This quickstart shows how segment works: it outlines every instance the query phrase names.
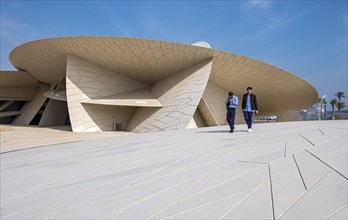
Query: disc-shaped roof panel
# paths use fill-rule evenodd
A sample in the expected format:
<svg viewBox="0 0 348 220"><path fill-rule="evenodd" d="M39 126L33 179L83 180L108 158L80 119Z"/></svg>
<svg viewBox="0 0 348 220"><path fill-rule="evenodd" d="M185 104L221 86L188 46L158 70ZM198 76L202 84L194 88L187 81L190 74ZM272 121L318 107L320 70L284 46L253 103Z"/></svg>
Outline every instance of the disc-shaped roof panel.
<svg viewBox="0 0 348 220"><path fill-rule="evenodd" d="M155 40L115 37L89 37L68 37L44 39L30 42L19 46L12 51L10 55L10 62L18 69L28 71L41 81L52 84L57 82L65 75L67 54L70 54L79 57L99 66L124 75L148 84L153 84L170 75L195 64L199 63L212 57L213 50L208 48Z"/></svg>

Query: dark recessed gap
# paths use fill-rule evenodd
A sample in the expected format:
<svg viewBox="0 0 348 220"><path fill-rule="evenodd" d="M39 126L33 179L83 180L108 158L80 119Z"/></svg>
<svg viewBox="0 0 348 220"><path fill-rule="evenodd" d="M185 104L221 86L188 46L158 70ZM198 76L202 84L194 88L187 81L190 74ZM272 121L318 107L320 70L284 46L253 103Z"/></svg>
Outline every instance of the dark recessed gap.
<svg viewBox="0 0 348 220"><path fill-rule="evenodd" d="M50 100L48 97L41 107L37 113L34 117L29 124L30 125L39 125L39 123L41 119L43 113L47 105L49 100Z"/></svg>
<svg viewBox="0 0 348 220"><path fill-rule="evenodd" d="M12 103L0 112L20 111L26 102L27 101L15 101ZM0 124L11 124L14 119L17 116L10 116L6 117L0 118ZM0 100L0 106L6 102L5 100Z"/></svg>

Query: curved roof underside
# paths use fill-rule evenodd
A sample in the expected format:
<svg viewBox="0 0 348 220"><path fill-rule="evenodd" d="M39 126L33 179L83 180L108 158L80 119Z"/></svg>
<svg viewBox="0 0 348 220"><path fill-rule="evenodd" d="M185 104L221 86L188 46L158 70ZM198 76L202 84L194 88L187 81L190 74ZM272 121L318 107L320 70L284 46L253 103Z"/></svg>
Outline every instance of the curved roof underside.
<svg viewBox="0 0 348 220"><path fill-rule="evenodd" d="M27 72L23 71L1 71L0 83L0 87L3 88L22 88L35 87L39 87L38 81Z"/></svg>
<svg viewBox="0 0 348 220"><path fill-rule="evenodd" d="M50 84L56 84L65 77L67 54L77 56L101 67L129 77L144 83L151 85L173 74L191 66L212 58L213 64L210 80L227 90L231 90L240 97L244 93L247 86L252 86L259 99L268 112L272 112L272 108L277 108L277 112L290 109L299 109L308 107L316 101L318 94L314 87L301 78L286 71L269 64L243 56L200 46L182 44L164 41L121 37L106 37L85 36L81 37L66 37L45 39L29 42L14 49L10 54L10 62L19 70L29 71L39 81Z"/></svg>

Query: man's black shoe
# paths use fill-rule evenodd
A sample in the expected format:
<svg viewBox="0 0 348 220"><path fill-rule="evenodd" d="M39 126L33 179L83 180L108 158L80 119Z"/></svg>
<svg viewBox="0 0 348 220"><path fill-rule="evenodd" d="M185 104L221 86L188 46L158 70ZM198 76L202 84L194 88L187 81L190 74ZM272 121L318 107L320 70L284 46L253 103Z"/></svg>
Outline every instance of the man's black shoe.
<svg viewBox="0 0 348 220"><path fill-rule="evenodd" d="M231 130L230 131L229 133L233 133L235 131Z"/></svg>

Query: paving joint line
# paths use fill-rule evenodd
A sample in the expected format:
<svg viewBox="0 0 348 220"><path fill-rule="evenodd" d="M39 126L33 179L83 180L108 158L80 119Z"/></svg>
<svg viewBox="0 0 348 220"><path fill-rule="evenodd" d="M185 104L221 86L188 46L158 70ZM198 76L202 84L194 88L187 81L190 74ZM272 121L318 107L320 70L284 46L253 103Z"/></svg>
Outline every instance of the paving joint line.
<svg viewBox="0 0 348 220"><path fill-rule="evenodd" d="M74 141L64 142L56 143L44 145L35 146L26 148L17 149L8 151L0 152L0 154L4 154L11 153L19 151L30 150L40 148L46 147L50 147L54 146L67 144L86 141L88 140L76 140L78 141Z"/></svg>
<svg viewBox="0 0 348 220"><path fill-rule="evenodd" d="M267 164L268 166L268 171L269 175L270 185L271 198L272 210L273 220L275 220L275 213L274 202L273 191L271 173L271 168L269 163Z"/></svg>
<svg viewBox="0 0 348 220"><path fill-rule="evenodd" d="M339 127L330 127L332 128L345 130L348 130L348 129Z"/></svg>
<svg viewBox="0 0 348 220"><path fill-rule="evenodd" d="M348 204L345 205L332 213L328 216L323 219L324 220L331 219L329 218L333 217L341 211L348 207Z"/></svg>
<svg viewBox="0 0 348 220"><path fill-rule="evenodd" d="M176 203L179 203L185 200L185 198L184 198L187 193L192 189L203 179L210 173L215 170L216 166L217 168L217 164L218 164L223 160L218 160L214 165L213 167L212 167L195 181L191 187L190 187L181 195L180 195L176 201Z"/></svg>
<svg viewBox="0 0 348 220"><path fill-rule="evenodd" d="M304 186L305 190L307 190L307 187L304 180L301 172L295 157L293 153L292 155L293 159L295 163L300 176Z"/></svg>
<svg viewBox="0 0 348 220"><path fill-rule="evenodd" d="M251 163L264 164L268 166L268 173L270 185L271 200L272 210L272 214L273 220L275 220L275 214L274 201L273 190L271 174L271 170L270 163L263 162L249 161L239 161L237 162Z"/></svg>
<svg viewBox="0 0 348 220"><path fill-rule="evenodd" d="M246 163L250 163L263 164L269 164L265 162L249 161L236 161L239 162Z"/></svg>
<svg viewBox="0 0 348 220"><path fill-rule="evenodd" d="M338 171L328 164L322 160L317 156L311 152L306 149L304 150L320 161L332 170L334 171L341 176L347 180L348 180L348 178Z"/></svg>
<svg viewBox="0 0 348 220"><path fill-rule="evenodd" d="M232 209L228 210L228 212L226 212L223 216L218 219L221 220L223 219L237 207L242 203L248 198L262 186L267 182L267 180L265 181L254 189L241 200L234 206L233 205Z"/></svg>
<svg viewBox="0 0 348 220"><path fill-rule="evenodd" d="M255 168L247 171L234 177L224 181L220 182L220 183L207 188L206 189L199 192L191 196L186 198L185 200L188 199L192 198L209 190L216 187L224 184L231 181L236 179L239 178L239 177L247 174L263 167L265 166L261 166L256 168Z"/></svg>
<svg viewBox="0 0 348 220"><path fill-rule="evenodd" d="M299 135L313 146L315 146L315 144L310 141L310 140L303 136L304 135L299 134Z"/></svg>
<svg viewBox="0 0 348 220"><path fill-rule="evenodd" d="M277 219L279 219L291 209L303 196L309 192L309 190L310 190L325 176L329 173L330 169L324 173L319 179L310 186L308 190L301 194L294 202L277 217Z"/></svg>

